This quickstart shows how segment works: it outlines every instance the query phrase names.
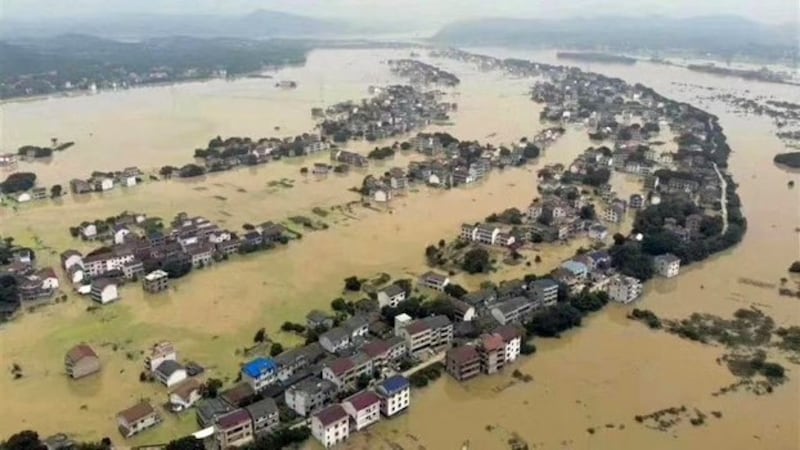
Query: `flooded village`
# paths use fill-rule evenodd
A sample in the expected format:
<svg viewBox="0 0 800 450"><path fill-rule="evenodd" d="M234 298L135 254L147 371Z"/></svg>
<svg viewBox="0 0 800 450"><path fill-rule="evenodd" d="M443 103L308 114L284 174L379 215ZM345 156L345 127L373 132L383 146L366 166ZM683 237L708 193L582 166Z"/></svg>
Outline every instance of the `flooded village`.
<svg viewBox="0 0 800 450"><path fill-rule="evenodd" d="M756 303L782 324L797 324L795 300L732 278L778 279L790 260L744 274L736 265L759 249L775 229L794 240L793 195L782 182L774 195L787 205L771 225L749 212L764 212L747 187L737 148L749 142L729 135L727 122L639 85L564 67L445 52L416 69L419 83L439 63L460 78L458 98L447 92L429 98L412 87L371 88L372 99L409 97L424 121L415 124L382 107L387 100L316 107L319 131L290 129L300 137L281 141L218 139L196 153L200 181L145 182L132 191L97 194L84 203L78 194L2 209L0 235L14 238L8 261L13 276L52 304L28 309L3 327L3 364L20 369L1 384L26 418L44 414L45 404L24 403L25 393L42 388L75 407L74 417L53 418L49 423L10 423L6 433L28 426L86 441L108 436L123 446L163 442L195 431L218 447L241 445L294 424L307 424L309 433L325 447L345 441L354 448L615 448L622 440L658 448L701 448L724 434L739 433L744 444L761 441L774 449L791 442L798 412L787 392L798 387L791 369L773 395L753 398L738 394L712 400L710 394L732 376L715 362L715 350L651 332L625 317L633 301L674 317L709 310L720 314ZM688 423L666 432L639 425L633 417L681 404L725 413L700 435ZM776 413L760 414L750 428L739 426L748 412L765 404ZM474 71L474 64L513 75L505 85L490 71ZM791 250L768 238L767 248L791 259ZM486 118L513 106L517 119ZM703 276L703 271L722 264L724 277ZM576 416L572 426L557 421L554 412ZM488 407L500 411L490 424L481 415ZM272 250L262 253L242 250L242 242ZM470 427L443 425L436 418L443 416ZM279 161L293 149L300 149L297 161ZM656 362L647 353L668 347ZM85 223L63 223L66 212ZM575 360L589 364L586 373L575 369ZM213 199L213 192L224 192L232 201ZM698 364L680 369L686 356Z"/></svg>

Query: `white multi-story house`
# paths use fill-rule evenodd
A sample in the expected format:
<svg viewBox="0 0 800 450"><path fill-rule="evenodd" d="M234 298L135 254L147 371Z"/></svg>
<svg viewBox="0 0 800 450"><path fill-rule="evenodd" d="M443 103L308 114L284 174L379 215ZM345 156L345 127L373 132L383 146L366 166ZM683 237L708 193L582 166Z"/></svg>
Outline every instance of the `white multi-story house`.
<svg viewBox="0 0 800 450"><path fill-rule="evenodd" d="M521 354L522 336L522 332L518 327L511 325L504 325L494 330L494 334L500 336L505 344L505 361L511 363Z"/></svg>
<svg viewBox="0 0 800 450"><path fill-rule="evenodd" d="M174 361L178 361L177 352L173 344L167 341L163 341L153 345L151 348L150 355L145 358L145 366L146 370L153 372L164 362L168 360Z"/></svg>
<svg viewBox="0 0 800 450"><path fill-rule="evenodd" d="M346 399L342 402L342 406L351 418L355 426L354 431L359 431L380 420L380 414L381 398L373 391L366 390L358 393Z"/></svg>
<svg viewBox="0 0 800 450"><path fill-rule="evenodd" d="M680 266L680 259L674 255L668 253L654 257L653 261L654 269L658 274L667 278L671 278L676 276L679 274Z"/></svg>
<svg viewBox="0 0 800 450"><path fill-rule="evenodd" d="M641 282L637 279L632 277L617 275L610 280L608 287L608 294L611 299L621 303L627 304L633 302L641 295L643 287Z"/></svg>
<svg viewBox="0 0 800 450"><path fill-rule="evenodd" d="M380 307L382 308L386 306L396 307L407 298L405 290L396 284L392 284L378 292L377 299Z"/></svg>
<svg viewBox="0 0 800 450"><path fill-rule="evenodd" d="M349 415L341 405L335 404L324 409L313 415L311 419L311 427L312 435L326 448L332 447L346 440L349 436Z"/></svg>
<svg viewBox="0 0 800 450"><path fill-rule="evenodd" d="M381 400L380 407L381 412L384 416L389 417L393 416L407 409L410 404L410 385L408 380L403 376L398 374L386 379L377 385L376 391Z"/></svg>

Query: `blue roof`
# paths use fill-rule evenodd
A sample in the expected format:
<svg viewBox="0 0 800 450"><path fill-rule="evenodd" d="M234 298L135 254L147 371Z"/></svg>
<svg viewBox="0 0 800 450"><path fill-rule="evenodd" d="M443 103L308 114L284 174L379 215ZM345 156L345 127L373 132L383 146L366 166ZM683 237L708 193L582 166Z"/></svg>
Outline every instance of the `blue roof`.
<svg viewBox="0 0 800 450"><path fill-rule="evenodd" d="M409 387L409 383L408 379L401 375L395 375L389 378L388 378L379 384L379 391L388 395L392 395L396 393Z"/></svg>
<svg viewBox="0 0 800 450"><path fill-rule="evenodd" d="M242 371L244 374L252 378L257 378L265 374L277 371L277 364L271 358L257 358L243 366Z"/></svg>

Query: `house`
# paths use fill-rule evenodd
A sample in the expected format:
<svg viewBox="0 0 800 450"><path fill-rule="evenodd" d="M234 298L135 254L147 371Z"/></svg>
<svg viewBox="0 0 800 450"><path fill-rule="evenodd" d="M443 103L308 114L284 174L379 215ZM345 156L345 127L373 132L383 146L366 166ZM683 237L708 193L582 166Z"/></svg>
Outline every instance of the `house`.
<svg viewBox="0 0 800 450"><path fill-rule="evenodd" d="M350 344L351 335L349 331L343 327L335 327L323 333L319 336L319 342L325 350L331 353L336 353L347 348Z"/></svg>
<svg viewBox="0 0 800 450"><path fill-rule="evenodd" d="M608 286L608 294L611 299L624 304L630 303L637 299L641 295L643 287L641 282L637 278L619 275L612 278Z"/></svg>
<svg viewBox="0 0 800 450"><path fill-rule="evenodd" d="M436 350L450 345L453 338L453 325L447 317L439 315L425 318L409 322L395 331L405 340L409 354L414 355L419 355L425 352ZM398 319L396 316L395 320L397 325Z"/></svg>
<svg viewBox="0 0 800 450"><path fill-rule="evenodd" d="M567 270L578 282L585 281L588 275L588 267L583 263L573 260L569 260L561 264L561 268Z"/></svg>
<svg viewBox="0 0 800 450"><path fill-rule="evenodd" d="M236 409L220 398L209 398L207 399L202 399L196 403L196 416L198 424L201 428L206 428L213 427L219 418L235 410Z"/></svg>
<svg viewBox="0 0 800 450"><path fill-rule="evenodd" d="M71 267L76 266L83 266L83 257L81 253L76 250L71 249L65 251L61 253L60 258L63 269L68 271Z"/></svg>
<svg viewBox="0 0 800 450"><path fill-rule="evenodd" d="M640 194L632 194L629 199L629 207L632 209L640 209L644 207L644 197Z"/></svg>
<svg viewBox="0 0 800 450"><path fill-rule="evenodd" d="M218 448L222 450L237 447L248 444L254 440L253 422L250 416L246 410L241 408L230 412L218 418L214 426L214 432L215 442Z"/></svg>
<svg viewBox="0 0 800 450"><path fill-rule="evenodd" d="M191 407L202 398L201 393L202 384L196 379L192 378L188 378L174 387L170 392L168 396L168 400L170 407L170 411L177 412L183 411Z"/></svg>
<svg viewBox="0 0 800 450"><path fill-rule="evenodd" d="M85 272L82 266L78 264L74 264L67 271L69 278L73 284L78 284L82 282L85 278Z"/></svg>
<svg viewBox="0 0 800 450"><path fill-rule="evenodd" d="M341 405L335 404L324 409L313 415L311 421L311 427L312 435L326 448L332 447L346 440L349 436L349 415Z"/></svg>
<svg viewBox="0 0 800 450"><path fill-rule="evenodd" d="M127 238L132 232L127 226L123 225L119 225L114 227L113 239L114 244L119 245L124 244Z"/></svg>
<svg viewBox="0 0 800 450"><path fill-rule="evenodd" d="M311 310L306 316L306 325L309 330L315 330L323 328L326 329L330 329L333 325L333 318L325 313L318 310Z"/></svg>
<svg viewBox="0 0 800 450"><path fill-rule="evenodd" d="M461 300L472 305L476 307L484 307L489 305L493 303L497 300L497 294L495 290L491 288L487 288L479 291L471 292L463 296Z"/></svg>
<svg viewBox="0 0 800 450"><path fill-rule="evenodd" d="M206 267L213 263L213 256L215 248L214 246L208 243L202 243L193 245L186 246L185 251L189 256L192 265L194 269Z"/></svg>
<svg viewBox="0 0 800 450"><path fill-rule="evenodd" d="M617 224L621 223L624 219L625 215L625 209L618 205L611 205L604 210L603 214L603 218L605 221Z"/></svg>
<svg viewBox="0 0 800 450"><path fill-rule="evenodd" d="M150 354L145 359L145 369L152 373L165 361L177 361L177 353L172 343L167 341L162 341L153 345L150 350Z"/></svg>
<svg viewBox="0 0 800 450"><path fill-rule="evenodd" d="M277 379L278 366L271 358L256 358L243 366L242 371L243 379L252 387L253 391L258 392L262 390Z"/></svg>
<svg viewBox="0 0 800 450"><path fill-rule="evenodd" d="M481 359L478 351L473 345L466 345L453 348L447 351L446 356L446 371L458 381L465 381L478 375L481 370Z"/></svg>
<svg viewBox="0 0 800 450"><path fill-rule="evenodd" d="M147 292L152 293L156 293L164 291L169 288L168 279L168 275L165 271L161 270L156 270L143 277L143 289Z"/></svg>
<svg viewBox="0 0 800 450"><path fill-rule="evenodd" d="M273 398L267 397L244 408L249 414L253 424L253 432L256 437L265 435L275 430L280 424L278 406Z"/></svg>
<svg viewBox="0 0 800 450"><path fill-rule="evenodd" d="M81 226L79 230L81 237L85 240L94 240L97 236L97 228L95 224L89 224Z"/></svg>
<svg viewBox="0 0 800 450"><path fill-rule="evenodd" d="M89 193L93 191L91 184L84 180L76 179L70 180L70 187L71 191L75 194L82 194Z"/></svg>
<svg viewBox="0 0 800 450"><path fill-rule="evenodd" d="M420 279L420 284L425 287L431 289L439 291L444 291L444 289L450 282L448 277L432 271L430 271L422 275Z"/></svg>
<svg viewBox="0 0 800 450"><path fill-rule="evenodd" d="M608 228L600 224L594 224L589 227L588 234L591 239L599 241L605 241L608 236Z"/></svg>
<svg viewBox="0 0 800 450"><path fill-rule="evenodd" d="M538 306L543 307L551 306L556 304L558 297L558 288L559 286L557 282L549 278L541 278L530 283L529 287L529 291L532 295L532 297Z"/></svg>
<svg viewBox="0 0 800 450"><path fill-rule="evenodd" d="M501 370L505 364L505 343L500 335L492 334L487 334L480 337L480 342L477 348L480 356L481 366L481 370L487 374L492 374Z"/></svg>
<svg viewBox="0 0 800 450"><path fill-rule="evenodd" d="M453 308L455 315L456 315L455 320L466 322L474 320L477 316L475 307L472 305L458 299L454 298L450 298L449 300Z"/></svg>
<svg viewBox="0 0 800 450"><path fill-rule="evenodd" d="M21 203L23 203L31 201L33 197L31 193L29 192L22 192L14 194L13 193L13 198L16 202Z"/></svg>
<svg viewBox="0 0 800 450"><path fill-rule="evenodd" d="M59 288L60 283L53 269L49 267L45 268L42 268L35 273L35 277L37 277L41 282L41 288L46 291L52 291Z"/></svg>
<svg viewBox="0 0 800 450"><path fill-rule="evenodd" d="M369 331L369 323L370 321L368 317L364 315L356 315L349 318L342 323L341 327L348 331L350 334L350 339L353 340L359 337L363 337L367 335Z"/></svg>
<svg viewBox="0 0 800 450"><path fill-rule="evenodd" d="M218 397L232 407L237 408L243 407L253 402L253 401L256 396L254 389L246 382L242 381L228 388L223 391L219 392Z"/></svg>
<svg viewBox="0 0 800 450"><path fill-rule="evenodd" d="M351 357L342 357L330 361L323 366L322 373L322 378L332 382L337 385L340 390L349 388L355 385L357 378L363 374L371 373L372 367L371 361L362 353L360 357L358 354Z"/></svg>
<svg viewBox="0 0 800 450"><path fill-rule="evenodd" d="M117 418L118 428L123 437L129 438L159 424L163 419L149 403L143 401L117 414Z"/></svg>
<svg viewBox="0 0 800 450"><path fill-rule="evenodd" d="M377 298L380 308L388 306L394 308L395 308L406 299L406 293L403 288L396 284L391 284L377 293Z"/></svg>
<svg viewBox="0 0 800 450"><path fill-rule="evenodd" d="M327 175L330 169L330 165L323 163L314 163L312 171L312 174L317 175Z"/></svg>
<svg viewBox="0 0 800 450"><path fill-rule="evenodd" d="M73 347L66 353L64 361L66 373L70 378L77 379L99 372L100 368L100 362L99 358L93 349L88 344L80 344Z"/></svg>
<svg viewBox="0 0 800 450"><path fill-rule="evenodd" d="M106 304L119 299L118 291L116 282L107 278L100 278L92 281L90 295L93 300L102 304Z"/></svg>
<svg viewBox="0 0 800 450"><path fill-rule="evenodd" d="M361 351L367 355L372 361L373 368L380 368L384 367L388 364L394 363L403 358L408 352L405 340L397 335L384 340L378 340L370 342L361 347Z"/></svg>
<svg viewBox="0 0 800 450"><path fill-rule="evenodd" d="M185 380L188 376L185 367L173 360L166 360L157 366L153 374L156 379L157 380L169 388Z"/></svg>
<svg viewBox="0 0 800 450"><path fill-rule="evenodd" d="M387 417L391 417L407 409L410 404L410 384L408 379L403 376L398 374L390 377L379 383L376 388L376 392L381 400L380 408L383 415Z"/></svg>
<svg viewBox="0 0 800 450"><path fill-rule="evenodd" d="M504 325L497 328L493 331L493 334L500 337L503 341L505 346L505 362L513 362L520 355L522 342L523 333L521 329L513 325Z"/></svg>
<svg viewBox="0 0 800 450"><path fill-rule="evenodd" d="M679 274L680 266L680 259L672 254L669 253L660 255L653 258L653 265L656 273L664 277L669 278L675 277Z"/></svg>
<svg viewBox="0 0 800 450"><path fill-rule="evenodd" d="M333 382L316 377L312 377L303 380L292 386L287 389L284 394L284 399L287 406L301 416L305 417L327 405L335 398L339 388Z"/></svg>
<svg viewBox="0 0 800 450"><path fill-rule="evenodd" d="M323 359L325 355L325 351L319 343L315 342L305 346L289 350L273 358L278 368L278 379L282 381L287 381L297 372L307 368Z"/></svg>
<svg viewBox="0 0 800 450"><path fill-rule="evenodd" d="M597 251L587 255L590 261L590 266L592 270L605 270L611 266L611 256L605 251Z"/></svg>
<svg viewBox="0 0 800 450"><path fill-rule="evenodd" d="M129 280L133 280L137 278L144 273L144 263L139 260L134 258L133 260L128 262L124 263L121 269L125 278Z"/></svg>
<svg viewBox="0 0 800 450"><path fill-rule="evenodd" d="M502 325L504 325L515 322L519 322L529 315L534 308L534 302L525 297L516 297L509 300L502 302L491 308L491 315Z"/></svg>
<svg viewBox="0 0 800 450"><path fill-rule="evenodd" d="M47 188L43 187L36 187L31 190L31 198L34 200L42 200L47 198L48 197L48 193Z"/></svg>
<svg viewBox="0 0 800 450"><path fill-rule="evenodd" d="M350 417L351 421L352 430L359 431L380 420L380 415L381 398L373 391L367 390L358 393L344 400L341 404Z"/></svg>

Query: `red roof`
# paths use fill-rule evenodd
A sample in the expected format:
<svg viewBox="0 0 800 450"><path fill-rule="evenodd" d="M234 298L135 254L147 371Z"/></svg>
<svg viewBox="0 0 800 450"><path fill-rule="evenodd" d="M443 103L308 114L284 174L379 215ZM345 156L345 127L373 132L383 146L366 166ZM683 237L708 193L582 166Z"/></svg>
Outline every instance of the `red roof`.
<svg viewBox="0 0 800 450"><path fill-rule="evenodd" d="M451 349L447 351L447 360L454 360L458 364L463 364L469 362L473 360L479 359L479 355L475 347L470 345L464 345L466 346L456 347Z"/></svg>
<svg viewBox="0 0 800 450"><path fill-rule="evenodd" d="M385 354L389 351L390 347L389 343L385 341L381 340L377 340L369 343L363 346L361 350L373 359L377 357Z"/></svg>
<svg viewBox="0 0 800 450"><path fill-rule="evenodd" d="M503 339L500 335L494 334L496 335L487 335L483 336L481 344L486 351L494 351L503 349L505 347L505 343Z"/></svg>
<svg viewBox="0 0 800 450"><path fill-rule="evenodd" d="M334 423L336 423L348 417L346 411L338 404L334 404L322 410L313 416L320 421L323 427L326 427Z"/></svg>
<svg viewBox="0 0 800 450"><path fill-rule="evenodd" d="M89 345L85 344L79 344L72 348L67 352L67 359L73 363L77 362L83 358L90 357L97 358L97 355L94 351Z"/></svg>
<svg viewBox="0 0 800 450"><path fill-rule="evenodd" d="M520 328L510 324L499 327L494 330L494 334L498 335L507 343L514 339L523 337Z"/></svg>
<svg viewBox="0 0 800 450"><path fill-rule="evenodd" d="M411 335L415 335L426 331L430 328L428 324L423 320L418 320L412 323L405 327L407 332Z"/></svg>
<svg viewBox="0 0 800 450"><path fill-rule="evenodd" d="M337 377L341 375L354 368L355 366L354 362L348 357L343 357L332 361L327 365L330 369Z"/></svg>
<svg viewBox="0 0 800 450"><path fill-rule="evenodd" d="M372 391L362 391L346 399L345 402L351 404L356 411L360 411L365 409L381 401L380 397Z"/></svg>
<svg viewBox="0 0 800 450"><path fill-rule="evenodd" d="M155 413L155 411L149 403L143 401L117 414L122 418L129 424L133 424Z"/></svg>
<svg viewBox="0 0 800 450"><path fill-rule="evenodd" d="M227 414L219 418L217 422L220 428L225 429L236 427L244 423L252 421L248 412L244 409L238 409Z"/></svg>

